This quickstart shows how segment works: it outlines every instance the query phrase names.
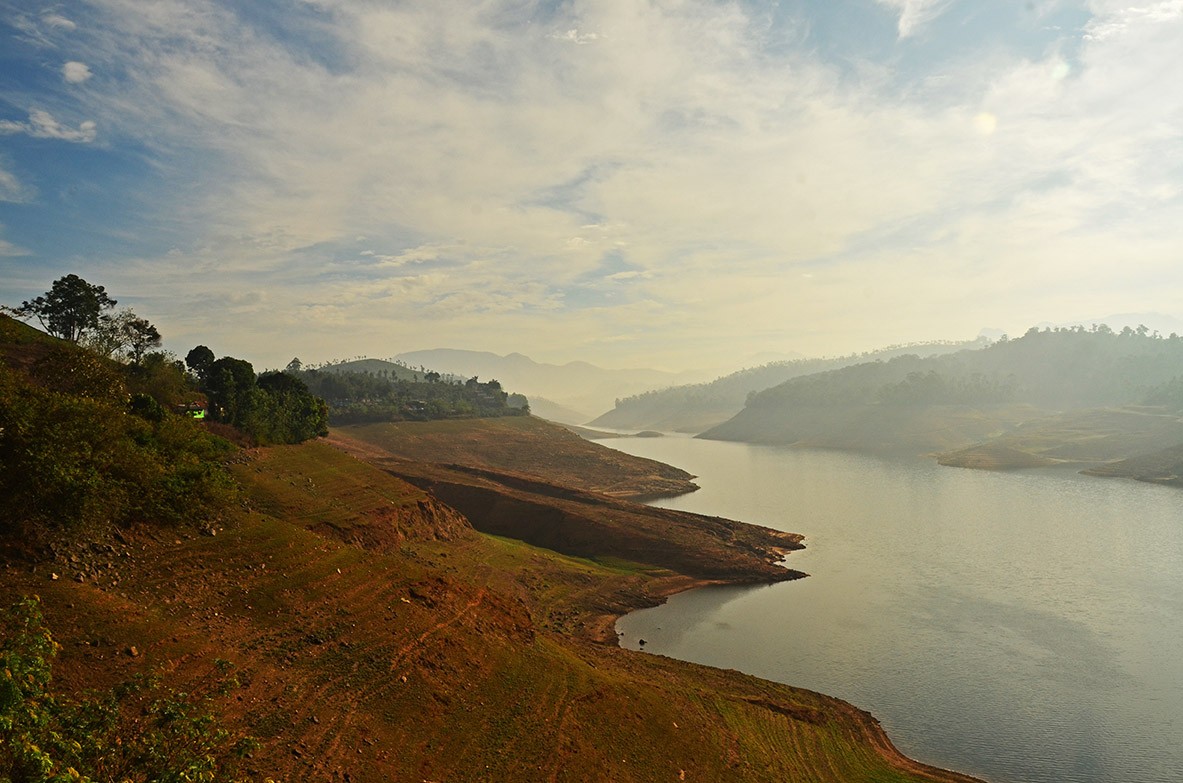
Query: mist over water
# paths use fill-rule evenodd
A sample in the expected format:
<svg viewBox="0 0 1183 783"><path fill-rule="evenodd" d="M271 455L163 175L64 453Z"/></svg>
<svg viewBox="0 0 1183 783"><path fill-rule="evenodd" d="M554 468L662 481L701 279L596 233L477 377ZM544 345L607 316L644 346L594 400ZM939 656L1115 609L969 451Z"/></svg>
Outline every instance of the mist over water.
<svg viewBox="0 0 1183 783"><path fill-rule="evenodd" d="M929 461L888 460L840 452L785 449L672 437L603 441L622 451L667 462L699 475L700 492L656 504L753 522L805 534L807 550L790 555L789 565L812 574L808 579L768 587L704 589L676 596L664 606L631 614L617 624L623 646L655 653L743 671L847 699L880 719L901 751L926 762L982 776L994 783L1158 783L1183 779L1183 559L1183 493L1177 489L1081 476L1068 469L993 473L940 467Z"/></svg>

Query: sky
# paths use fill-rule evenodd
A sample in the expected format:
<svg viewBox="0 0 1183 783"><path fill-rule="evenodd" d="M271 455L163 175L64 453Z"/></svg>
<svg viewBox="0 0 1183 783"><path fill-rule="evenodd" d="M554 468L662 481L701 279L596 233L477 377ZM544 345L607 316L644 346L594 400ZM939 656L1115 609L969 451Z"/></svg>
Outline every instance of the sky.
<svg viewBox="0 0 1183 783"><path fill-rule="evenodd" d="M179 356L198 344L269 367L441 347L524 353L541 362L584 360L608 367L736 368L755 355L834 355L921 340L974 338L983 327L1019 334L1035 323L1084 321L1114 313L1183 313L1183 0L809 0L713 2L694 0L373 0L0 0L0 303L13 305L44 292L59 276L76 273L156 324Z"/></svg>

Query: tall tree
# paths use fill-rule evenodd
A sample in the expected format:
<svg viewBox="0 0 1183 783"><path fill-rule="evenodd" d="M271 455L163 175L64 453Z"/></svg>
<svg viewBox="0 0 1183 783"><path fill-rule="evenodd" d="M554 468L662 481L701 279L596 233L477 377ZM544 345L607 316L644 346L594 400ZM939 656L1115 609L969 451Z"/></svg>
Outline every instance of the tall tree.
<svg viewBox="0 0 1183 783"><path fill-rule="evenodd" d="M209 398L212 410L218 420L240 427L244 426L249 420L255 406L256 379L253 367L249 362L231 357L223 357L210 364L204 374L203 387Z"/></svg>
<svg viewBox="0 0 1183 783"><path fill-rule="evenodd" d="M111 314L100 315L97 325L81 340L85 346L105 356L121 354L138 365L141 361L144 355L149 349L160 346L162 337L155 326L145 319L138 316L128 307Z"/></svg>
<svg viewBox="0 0 1183 783"><path fill-rule="evenodd" d="M55 281L46 294L24 302L13 311L21 318L35 317L50 334L75 343L89 332L97 328L102 311L113 308L117 302L107 295L103 286L90 284L75 274L70 274Z"/></svg>
<svg viewBox="0 0 1183 783"><path fill-rule="evenodd" d="M194 374L203 380L209 368L214 362L216 357L210 348L204 345L198 345L188 352L185 358L185 363Z"/></svg>
<svg viewBox="0 0 1183 783"><path fill-rule="evenodd" d="M136 364L140 364L148 349L161 346L162 337L156 327L145 319L138 317L132 317L124 326L123 333L125 340L123 349L127 356Z"/></svg>

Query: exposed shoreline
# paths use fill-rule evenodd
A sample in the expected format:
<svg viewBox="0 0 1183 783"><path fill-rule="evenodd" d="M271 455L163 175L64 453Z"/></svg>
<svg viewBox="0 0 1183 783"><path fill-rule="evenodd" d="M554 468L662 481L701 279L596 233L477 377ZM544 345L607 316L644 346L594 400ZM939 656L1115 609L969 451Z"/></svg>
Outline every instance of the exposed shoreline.
<svg viewBox="0 0 1183 783"><path fill-rule="evenodd" d="M672 596L701 587L731 585L765 586L809 576L786 566L788 555L803 548L803 535L720 518L642 505L646 496L613 496L564 487L522 475L450 464L431 464L390 457L389 453L341 435L338 430L329 443L434 494L469 517L478 530L593 559L605 555L661 565L665 574L640 574L608 592L590 593L581 600L582 615L568 633L596 646L610 648L612 656L641 654L621 647L615 624L633 611L660 605ZM824 710L843 716L855 737L891 766L905 773L944 783L982 783L981 779L918 762L899 752L874 716L836 697L816 693L827 702ZM582 530L593 539L579 544L579 536L540 533L539 525ZM695 537L684 538L691 529L717 543L712 553L698 552ZM633 540L647 528L667 536L673 531L682 531L655 548L655 539ZM598 516L602 514L632 518L625 527L605 527ZM511 508L512 523L488 517L492 507ZM751 702L777 712L782 706Z"/></svg>

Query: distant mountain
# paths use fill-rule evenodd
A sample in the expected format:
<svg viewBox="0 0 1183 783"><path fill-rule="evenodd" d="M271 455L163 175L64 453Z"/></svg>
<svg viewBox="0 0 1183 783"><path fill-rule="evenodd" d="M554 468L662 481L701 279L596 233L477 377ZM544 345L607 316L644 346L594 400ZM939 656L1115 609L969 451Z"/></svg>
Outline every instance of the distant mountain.
<svg viewBox="0 0 1183 783"><path fill-rule="evenodd" d="M973 341L928 343L889 347L877 351L834 358L808 359L775 362L733 373L710 382L672 387L644 393L616 401L614 409L596 418L590 425L625 430L652 430L691 433L699 433L724 422L741 410L750 394L775 386L789 379L870 361L886 360L903 354L936 355L987 345L988 340L981 339Z"/></svg>
<svg viewBox="0 0 1183 783"><path fill-rule="evenodd" d="M1154 421L1166 422L1183 409L1183 337L1154 337L1147 328L1115 331L1106 326L1095 328L1030 329L1022 338L998 342L984 349L923 358L913 354L800 377L753 395L740 414L699 436L725 440L918 453L948 452L945 462L970 467L1007 467L1069 460L1094 462L1128 457L1143 446L1164 449L1173 437ZM987 450L968 448L985 442L998 446Z"/></svg>
<svg viewBox="0 0 1183 783"><path fill-rule="evenodd" d="M650 369L606 369L579 360L561 365L540 363L518 352L503 356L488 352L451 349L435 349L401 353L395 359L413 368L424 367L465 377L477 376L483 380L497 379L505 388L524 394L533 401L537 396L575 411L603 411L613 404L616 398L656 388L703 380L712 374L708 371L674 373Z"/></svg>

